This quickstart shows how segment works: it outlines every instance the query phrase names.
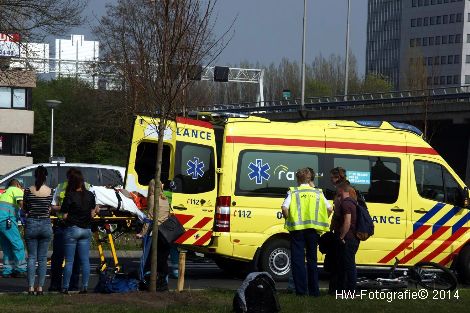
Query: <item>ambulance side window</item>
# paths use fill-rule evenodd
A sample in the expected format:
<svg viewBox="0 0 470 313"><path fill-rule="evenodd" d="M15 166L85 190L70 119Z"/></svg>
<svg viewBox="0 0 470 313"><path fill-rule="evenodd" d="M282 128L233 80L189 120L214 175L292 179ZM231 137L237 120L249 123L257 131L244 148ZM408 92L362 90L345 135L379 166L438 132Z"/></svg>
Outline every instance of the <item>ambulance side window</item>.
<svg viewBox="0 0 470 313"><path fill-rule="evenodd" d="M194 194L208 192L214 190L215 186L215 167L214 150L212 147L201 145L182 142L178 142L176 148L175 172L174 181L176 186L175 193Z"/></svg>
<svg viewBox="0 0 470 313"><path fill-rule="evenodd" d="M401 177L400 173L401 169L399 158L368 156L336 155L326 155L326 164L328 169L339 167L346 169L346 175L352 186L361 192L367 202L378 203L387 203L391 204L397 201L399 194L400 179ZM329 200L333 199L336 191L330 181L324 191L326 196ZM329 170L327 170L328 175L329 177Z"/></svg>
<svg viewBox="0 0 470 313"><path fill-rule="evenodd" d="M238 164L236 188L235 195L249 196L272 197L284 197L289 187L297 186L295 174L299 168L307 167L311 167L317 175L315 179L315 185L319 186L319 178L321 181L321 173L319 173L319 159L318 155L308 153L272 151L265 151L245 150L240 153Z"/></svg>
<svg viewBox="0 0 470 313"><path fill-rule="evenodd" d="M462 195L461 188L449 172L439 164L425 161L415 161L414 165L416 184L419 195L424 198L456 205L461 205L463 200Z"/></svg>

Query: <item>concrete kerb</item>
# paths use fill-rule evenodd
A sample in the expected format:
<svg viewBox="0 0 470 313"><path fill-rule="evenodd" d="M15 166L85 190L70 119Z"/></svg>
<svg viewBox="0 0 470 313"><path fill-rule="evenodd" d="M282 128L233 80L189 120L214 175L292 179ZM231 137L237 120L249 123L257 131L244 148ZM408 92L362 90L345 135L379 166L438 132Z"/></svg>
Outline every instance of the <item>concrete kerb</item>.
<svg viewBox="0 0 470 313"><path fill-rule="evenodd" d="M137 250L137 251L118 250L116 253L117 253L118 258L140 258L142 255L142 251ZM90 257L93 258L99 258L99 254L98 251L94 250L90 250ZM106 250L104 252L106 258L112 257L111 252L112 251ZM48 251L48 259L52 255L52 251ZM0 259L4 258L3 257L3 253L4 252L0 251Z"/></svg>

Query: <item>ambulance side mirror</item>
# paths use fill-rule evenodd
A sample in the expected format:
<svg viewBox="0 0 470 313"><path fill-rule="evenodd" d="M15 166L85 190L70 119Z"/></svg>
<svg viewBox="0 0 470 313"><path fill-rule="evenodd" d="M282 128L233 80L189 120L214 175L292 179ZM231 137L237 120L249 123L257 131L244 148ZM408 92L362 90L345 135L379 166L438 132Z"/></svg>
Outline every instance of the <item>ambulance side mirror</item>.
<svg viewBox="0 0 470 313"><path fill-rule="evenodd" d="M465 187L463 191L464 196L463 205L464 208L470 209L470 201L469 188L467 187Z"/></svg>

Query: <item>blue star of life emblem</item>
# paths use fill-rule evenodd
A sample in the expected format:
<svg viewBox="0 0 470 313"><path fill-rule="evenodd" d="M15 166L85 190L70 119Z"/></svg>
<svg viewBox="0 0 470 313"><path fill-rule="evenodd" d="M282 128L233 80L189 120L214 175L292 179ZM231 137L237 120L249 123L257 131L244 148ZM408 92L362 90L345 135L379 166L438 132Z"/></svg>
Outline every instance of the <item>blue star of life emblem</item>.
<svg viewBox="0 0 470 313"><path fill-rule="evenodd" d="M257 184L262 184L264 179L265 180L269 180L270 176L268 172L269 168L270 170L270 165L267 163L263 164L263 163L262 159L257 159L255 160L256 164L255 164L251 162L250 163L248 167L251 171L248 175L250 179L251 180L255 180L256 185Z"/></svg>
<svg viewBox="0 0 470 313"><path fill-rule="evenodd" d="M186 171L187 175L191 176L193 180L194 179L198 179L198 178L203 176L204 174L204 170L203 172L204 166L204 162L199 160L199 158L195 157L193 157L193 160L188 160L187 165L188 167Z"/></svg>

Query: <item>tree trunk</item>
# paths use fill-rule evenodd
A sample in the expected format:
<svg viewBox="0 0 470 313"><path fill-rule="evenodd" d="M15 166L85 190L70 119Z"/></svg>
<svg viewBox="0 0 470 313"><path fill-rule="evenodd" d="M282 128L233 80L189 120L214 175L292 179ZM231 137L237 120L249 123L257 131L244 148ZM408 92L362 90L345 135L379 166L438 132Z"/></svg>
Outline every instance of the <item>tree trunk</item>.
<svg viewBox="0 0 470 313"><path fill-rule="evenodd" d="M149 292L156 292L157 272L157 254L158 232L158 221L159 213L160 197L162 192L160 180L161 176L162 155L163 149L163 141L165 125L165 119L160 119L158 126L158 141L156 163L156 168L154 180L155 180L154 200L154 204L152 212L153 216L152 240L151 259L151 266L150 283Z"/></svg>

